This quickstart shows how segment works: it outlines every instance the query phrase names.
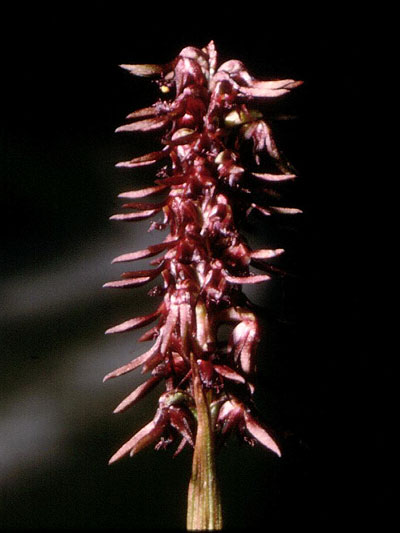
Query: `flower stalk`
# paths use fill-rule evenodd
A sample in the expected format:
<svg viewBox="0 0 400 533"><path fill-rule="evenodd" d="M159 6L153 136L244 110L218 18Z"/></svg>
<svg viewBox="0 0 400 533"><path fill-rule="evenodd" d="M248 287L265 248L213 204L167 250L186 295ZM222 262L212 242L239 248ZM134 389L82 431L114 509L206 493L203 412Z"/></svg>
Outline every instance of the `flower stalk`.
<svg viewBox="0 0 400 533"><path fill-rule="evenodd" d="M191 354L191 366L193 378L193 393L197 414L197 430L192 463L192 472L188 491L187 524L187 530L220 530L222 526L222 516L220 495L217 481L214 442L214 429L210 406L210 391L206 394L203 388L198 367L193 354Z"/></svg>
<svg viewBox="0 0 400 533"><path fill-rule="evenodd" d="M170 229L163 242L117 256L112 262L121 264L150 258L151 268L124 271L119 280L106 283L105 287L129 289L149 283L161 277L161 283L150 289L149 295L160 299L156 309L149 315L131 318L106 330L107 334L122 333L153 324L139 339L140 343L154 341L153 346L129 362L106 375L104 381L141 368L150 376L120 403L114 412L119 413L130 407L162 381L166 390L160 396L154 418L127 441L110 459L110 464L127 455L134 455L151 443L158 449L168 447L179 439L174 456L187 446L193 448L193 462L188 494L187 526L189 530L222 529L222 516L215 464L216 454L234 431L251 444L258 442L280 457L279 445L255 415L253 378L256 370L256 351L260 336L260 329L254 307L241 288L246 285L266 282L278 270L271 262L284 251L280 248L253 249L240 232L241 224L252 214L277 216L300 213L299 209L282 205L280 187L297 176L275 144L269 123L253 104L285 95L301 83L291 79L263 81L254 79L239 60L230 60L219 65L215 47L212 41L205 48L186 47L169 63L162 65L121 65L133 75L155 78L163 95L154 105L134 111L127 116L128 123L118 128L118 132L161 131L161 149L117 164L119 168L130 170L149 165L158 165L155 183L143 189L128 191L119 195L124 200L123 211L110 219L127 222L151 219L149 231ZM246 163L250 147L252 164Z"/></svg>

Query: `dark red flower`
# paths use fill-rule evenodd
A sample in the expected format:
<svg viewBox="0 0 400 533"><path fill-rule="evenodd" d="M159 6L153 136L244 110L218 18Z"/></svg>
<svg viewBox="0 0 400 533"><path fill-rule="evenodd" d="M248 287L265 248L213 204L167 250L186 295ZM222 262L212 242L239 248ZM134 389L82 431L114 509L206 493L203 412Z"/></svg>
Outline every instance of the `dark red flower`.
<svg viewBox="0 0 400 533"><path fill-rule="evenodd" d="M242 291L242 285L260 283L270 279L270 274L255 274L250 268L255 265L271 274L268 261L282 253L282 248L252 250L240 233L240 223L253 209L265 215L296 214L299 209L269 204L280 200L279 184L295 177L292 167L284 160L274 141L268 119L252 106L260 100L280 97L301 84L291 79L260 81L253 78L239 60L229 60L218 67L214 43L210 42L205 48L185 47L173 61L163 65L121 65L132 74L156 78L164 97L152 106L132 112L127 117L128 123L117 128L117 132L158 131L162 137L160 150L117 164L118 167L133 168L162 162L154 185L120 194L127 202L121 207L129 211L110 217L114 220L130 221L151 219L151 228L169 228L169 233L163 242L118 256L112 262L119 263L151 258L152 269L122 272L122 280L106 283L105 287L130 288L144 284L160 276L160 286L151 291L162 299L154 313L128 320L108 329L106 333L121 333L156 322L139 340L154 340L153 346L144 353L106 376L106 380L139 368L151 375L116 407L115 412L121 412L135 403L163 380L167 391L161 395L154 419L139 431L112 456L110 463L128 454L133 455L149 444L162 448L179 439L177 453L186 445L194 446L198 416L194 394L192 358L197 366L199 378L206 395L216 441L221 442L235 429L249 442L257 441L278 455L279 447L266 429L257 421L251 411L256 352L260 334L257 318L247 306L247 300ZM255 164L261 166L267 157L268 170L257 172L246 170L242 157L242 145L252 144ZM224 326L231 328L226 339L219 335ZM156 202L146 200L156 194Z"/></svg>

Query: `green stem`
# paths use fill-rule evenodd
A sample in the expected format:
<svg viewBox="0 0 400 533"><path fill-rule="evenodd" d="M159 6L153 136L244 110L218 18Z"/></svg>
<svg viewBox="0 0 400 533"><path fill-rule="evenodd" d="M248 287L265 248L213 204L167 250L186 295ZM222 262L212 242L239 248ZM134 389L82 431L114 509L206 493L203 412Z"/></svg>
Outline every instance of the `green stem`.
<svg viewBox="0 0 400 533"><path fill-rule="evenodd" d="M211 419L209 400L203 389L198 367L193 354L191 354L191 364L193 380L193 392L197 413L197 431L193 456L192 471L188 492L187 530L222 530L222 518L220 496L217 484L215 463L213 430Z"/></svg>

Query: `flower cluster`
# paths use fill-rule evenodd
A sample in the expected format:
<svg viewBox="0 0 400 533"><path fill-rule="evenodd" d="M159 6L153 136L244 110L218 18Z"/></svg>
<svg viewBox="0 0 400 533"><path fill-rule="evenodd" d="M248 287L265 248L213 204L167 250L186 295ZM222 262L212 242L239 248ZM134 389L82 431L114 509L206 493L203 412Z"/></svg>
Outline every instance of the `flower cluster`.
<svg viewBox="0 0 400 533"><path fill-rule="evenodd" d="M116 257L113 262L118 263L150 258L151 269L124 272L120 280L106 283L105 287L120 288L138 287L161 275L161 285L151 291L161 297L161 303L152 314L131 319L109 329L105 333L121 333L150 324L157 323L140 337L140 341L155 341L149 350L106 376L105 381L141 367L150 377L117 406L115 413L130 407L163 380L166 385L154 417L110 458L113 462L128 454L132 455L152 443L162 448L179 439L176 454L186 445L194 446L197 416L193 387L193 363L206 396L216 444L220 445L234 429L250 442L258 441L280 456L278 445L252 413L253 377L255 369L255 356L260 333L257 319L242 289L243 284L261 283L269 279L272 268L268 260L282 253L282 249L252 249L238 230L241 222L254 209L265 215L296 213L300 210L269 204L279 199L278 182L294 179L295 175L280 153L272 137L270 126L252 104L259 99L274 98L287 93L300 83L293 80L260 81L253 78L238 59L227 61L218 67L214 42L201 49L186 46L171 63L160 65L121 65L132 74L156 79L163 97L153 105L133 112L127 118L129 122L116 130L123 132L158 130L162 133L160 150L116 164L120 167L134 168L161 162L154 185L120 194L127 202L122 207L128 211L110 217L116 220L131 221L149 219L160 213L164 219L151 221L151 229L170 229L162 243ZM249 150L257 167L267 166L267 172L246 171L242 156L242 148ZM142 199L153 195L163 198L152 203ZM270 274L253 274L251 266ZM220 334L228 328L228 336Z"/></svg>

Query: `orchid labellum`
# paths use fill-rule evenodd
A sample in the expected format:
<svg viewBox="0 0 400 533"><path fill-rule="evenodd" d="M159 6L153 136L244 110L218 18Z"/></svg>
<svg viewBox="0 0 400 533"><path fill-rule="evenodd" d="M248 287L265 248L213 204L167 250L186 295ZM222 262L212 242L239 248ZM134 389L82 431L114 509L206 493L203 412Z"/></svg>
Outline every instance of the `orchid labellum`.
<svg viewBox="0 0 400 533"><path fill-rule="evenodd" d="M121 333L151 325L139 340L153 342L152 347L107 375L105 381L140 368L147 378L116 407L115 412L121 412L134 404L162 381L165 386L153 419L131 437L110 459L110 464L128 455L133 456L149 444L158 448L176 444L175 455L186 446L193 448L193 464L188 496L187 528L191 530L222 528L222 514L215 470L215 454L231 433L236 432L249 442L257 442L279 456L281 452L277 443L255 414L252 399L256 351L261 327L241 287L268 281L274 269L268 261L284 252L281 248L252 249L239 232L241 222L254 210L266 216L299 213L298 209L278 204L280 184L296 177L292 167L282 156L274 141L269 123L256 108L258 102L283 97L301 83L291 79L264 81L256 80L239 60L231 60L219 65L214 42L201 49L187 46L170 63L161 65L120 65L133 75L153 78L159 85L163 97L153 105L130 113L126 124L118 128L118 132L154 131L160 134L161 146L158 150L117 164L128 169L157 164L155 183L143 189L119 194L126 202L122 207L123 212L112 216L113 220L132 221L150 219L152 228L168 228L169 232L162 242L140 250L133 250L115 258L114 263L132 263L136 260L150 258L150 269L124 272L121 279L104 284L112 288L131 288L143 285L160 276L160 285L157 291L162 300L151 314L132 318L108 329L106 334ZM254 157L253 171L247 170L242 154L245 147ZM221 328L231 331L226 338L220 337ZM266 274L253 273L254 266Z"/></svg>

